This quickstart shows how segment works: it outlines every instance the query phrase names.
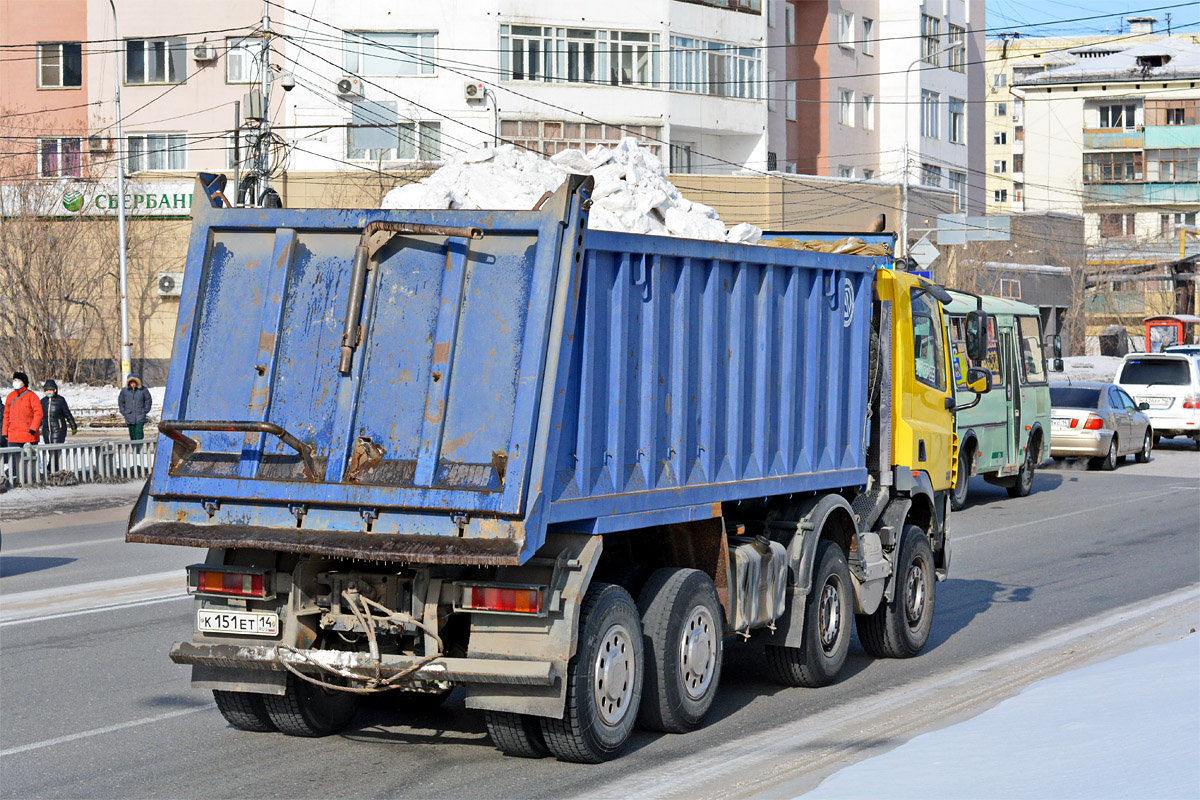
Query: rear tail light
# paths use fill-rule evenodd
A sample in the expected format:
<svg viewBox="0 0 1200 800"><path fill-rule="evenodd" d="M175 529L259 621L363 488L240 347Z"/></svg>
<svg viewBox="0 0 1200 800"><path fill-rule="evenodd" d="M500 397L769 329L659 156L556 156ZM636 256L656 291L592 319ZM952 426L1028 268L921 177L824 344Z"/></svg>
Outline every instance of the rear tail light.
<svg viewBox="0 0 1200 800"><path fill-rule="evenodd" d="M1100 430L1103 426L1103 422L1102 418L1094 414L1090 414L1083 426L1083 430Z"/></svg>
<svg viewBox="0 0 1200 800"><path fill-rule="evenodd" d="M509 586L465 584L459 584L460 592L459 610L468 611L543 615L545 586Z"/></svg>
<svg viewBox="0 0 1200 800"><path fill-rule="evenodd" d="M215 568L204 565L188 566L188 593L232 597L266 599L270 596L271 583L266 570L239 568Z"/></svg>
<svg viewBox="0 0 1200 800"><path fill-rule="evenodd" d="M1186 409L1200 409L1200 398L1194 396L1184 397L1182 408Z"/></svg>

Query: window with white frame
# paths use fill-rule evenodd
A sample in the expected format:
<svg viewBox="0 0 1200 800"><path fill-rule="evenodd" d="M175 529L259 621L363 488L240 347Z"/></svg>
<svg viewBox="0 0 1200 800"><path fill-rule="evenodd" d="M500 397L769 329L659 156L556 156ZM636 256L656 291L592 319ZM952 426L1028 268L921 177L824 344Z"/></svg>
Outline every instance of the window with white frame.
<svg viewBox="0 0 1200 800"><path fill-rule="evenodd" d="M82 48L79 42L38 43L38 89L78 88L82 86Z"/></svg>
<svg viewBox="0 0 1200 800"><path fill-rule="evenodd" d="M933 66L940 66L940 19L926 14L921 14L921 60Z"/></svg>
<svg viewBox="0 0 1200 800"><path fill-rule="evenodd" d="M950 23L949 28L949 70L962 73L966 73L966 49L965 28Z"/></svg>
<svg viewBox="0 0 1200 800"><path fill-rule="evenodd" d="M261 80L260 67L264 40L260 37L226 38L226 82L230 84L256 83Z"/></svg>
<svg viewBox="0 0 1200 800"><path fill-rule="evenodd" d="M875 175L875 170L871 169L863 169L863 180L872 180Z"/></svg>
<svg viewBox="0 0 1200 800"><path fill-rule="evenodd" d="M757 100L761 99L761 49L756 47L747 47L688 37L671 36L671 90L721 97Z"/></svg>
<svg viewBox="0 0 1200 800"><path fill-rule="evenodd" d="M837 18L837 43L841 47L849 49L853 49L854 45L854 14L847 12L839 12Z"/></svg>
<svg viewBox="0 0 1200 800"><path fill-rule="evenodd" d="M941 181L942 171L941 167L922 162L921 167L921 181L922 185L937 187L941 185Z"/></svg>
<svg viewBox="0 0 1200 800"><path fill-rule="evenodd" d="M82 176L82 139L78 137L46 137L38 139L39 173L42 177Z"/></svg>
<svg viewBox="0 0 1200 800"><path fill-rule="evenodd" d="M1003 174L1007 173L1007 160L1001 159L993 160L993 174Z"/></svg>
<svg viewBox="0 0 1200 800"><path fill-rule="evenodd" d="M1000 72L993 75L993 87L997 89L1004 88L1007 86L1007 74L1003 72Z"/></svg>
<svg viewBox="0 0 1200 800"><path fill-rule="evenodd" d="M343 48L343 67L348 74L387 77L431 76L436 74L437 32L346 31L344 35Z"/></svg>
<svg viewBox="0 0 1200 800"><path fill-rule="evenodd" d="M187 168L187 138L185 133L146 133L127 136L127 160L129 172L138 172L150 170L183 170Z"/></svg>
<svg viewBox="0 0 1200 800"><path fill-rule="evenodd" d="M346 159L351 160L361 160L378 162L397 161L421 161L430 162L442 160L442 148L441 121L405 121L397 123L395 145L389 148L358 149L354 147L351 137L346 136Z"/></svg>
<svg viewBox="0 0 1200 800"><path fill-rule="evenodd" d="M1007 131L998 131L993 133L993 145L1005 145L1007 142Z"/></svg>
<svg viewBox="0 0 1200 800"><path fill-rule="evenodd" d="M845 89L839 89L838 123L842 125L854 127L854 91Z"/></svg>
<svg viewBox="0 0 1200 800"><path fill-rule="evenodd" d="M921 105L920 132L922 136L937 139L939 135L939 94L928 90L921 90Z"/></svg>
<svg viewBox="0 0 1200 800"><path fill-rule="evenodd" d="M777 88L776 71L772 70L767 70L767 89L766 87L768 106L768 111L777 111Z"/></svg>
<svg viewBox="0 0 1200 800"><path fill-rule="evenodd" d="M862 127L867 130L873 130L875 126L874 121L874 96L870 94L863 94L862 99Z"/></svg>
<svg viewBox="0 0 1200 800"><path fill-rule="evenodd" d="M500 124L500 134L502 139L513 144L519 149L540 153L548 157L569 149L588 151L597 146L614 147L623 137L632 137L657 156L661 156L663 132L662 125L643 125L639 123L612 124L586 123L574 121L531 119L501 119ZM671 158L676 159L674 148L682 143L676 142L672 144ZM678 161L672 160L673 171Z"/></svg>
<svg viewBox="0 0 1200 800"><path fill-rule="evenodd" d="M776 0L766 0L765 10L767 23L768 27L772 28L776 27L776 20L775 16L776 12Z"/></svg>
<svg viewBox="0 0 1200 800"><path fill-rule="evenodd" d="M965 104L963 100L958 98L949 97L949 141L952 143L963 144L965 140Z"/></svg>
<svg viewBox="0 0 1200 800"><path fill-rule="evenodd" d="M863 17L861 21L862 32L860 46L861 51L864 55L873 56L875 51L874 38L874 19Z"/></svg>
<svg viewBox="0 0 1200 800"><path fill-rule="evenodd" d="M185 83L187 78L187 42L185 38L161 38L159 39L128 39L125 43L125 84Z"/></svg>
<svg viewBox="0 0 1200 800"><path fill-rule="evenodd" d="M958 195L958 210L964 209L966 205L967 178L965 172L949 171L948 176L948 187Z"/></svg>
<svg viewBox="0 0 1200 800"><path fill-rule="evenodd" d="M994 201L998 203L1002 203L1007 202L1008 196L1007 189L995 189L994 192Z"/></svg>
<svg viewBox="0 0 1200 800"><path fill-rule="evenodd" d="M994 116L999 117L1003 117L1007 116L1007 104L1002 102L1000 103L994 103Z"/></svg>
<svg viewBox="0 0 1200 800"><path fill-rule="evenodd" d="M789 81L786 85L785 112L787 120L794 121L798 120L797 97L797 87L795 81Z"/></svg>
<svg viewBox="0 0 1200 800"><path fill-rule="evenodd" d="M1132 104L1113 104L1099 106L1099 128L1105 128L1129 129L1136 127L1136 106Z"/></svg>
<svg viewBox="0 0 1200 800"><path fill-rule="evenodd" d="M839 165L838 170L838 177L845 179L854 179L854 169L850 166Z"/></svg>
<svg viewBox="0 0 1200 800"><path fill-rule="evenodd" d="M784 7L785 12L784 17L786 43L791 44L796 44L796 32L795 9L793 2L785 2Z"/></svg>
<svg viewBox="0 0 1200 800"><path fill-rule="evenodd" d="M660 85L660 38L658 33L521 25L501 25L501 78L505 80L606 84L614 86L640 86L656 88Z"/></svg>

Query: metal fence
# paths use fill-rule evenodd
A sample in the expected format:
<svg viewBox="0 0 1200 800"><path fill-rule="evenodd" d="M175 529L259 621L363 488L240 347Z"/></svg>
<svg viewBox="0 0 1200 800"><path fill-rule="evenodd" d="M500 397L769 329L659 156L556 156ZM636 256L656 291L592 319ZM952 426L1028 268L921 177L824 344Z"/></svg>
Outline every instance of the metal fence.
<svg viewBox="0 0 1200 800"><path fill-rule="evenodd" d="M18 486L44 485L61 481L63 472L70 473L80 483L143 479L148 476L153 467L157 441L156 437L139 441L109 440L78 443L24 445L0 448L0 475L7 477L11 485Z"/></svg>

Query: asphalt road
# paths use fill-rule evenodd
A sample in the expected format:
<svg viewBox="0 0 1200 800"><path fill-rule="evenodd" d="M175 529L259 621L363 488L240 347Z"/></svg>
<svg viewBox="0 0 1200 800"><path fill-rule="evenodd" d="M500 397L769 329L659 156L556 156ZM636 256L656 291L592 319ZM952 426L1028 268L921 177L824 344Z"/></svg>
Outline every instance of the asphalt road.
<svg viewBox="0 0 1200 800"><path fill-rule="evenodd" d="M191 602L181 594L183 565L201 560L201 551L124 544L120 521L5 534L0 559L0 797L329 797L558 797L577 794L625 796L629 788L719 751L727 758L732 744L815 717L829 718L872 697L886 700L903 687L958 672L1049 633L1085 624L1114 609L1200 585L1200 455L1180 440L1155 451L1151 464L1124 463L1112 474L1066 467L1038 472L1031 496L1016 501L976 478L969 507L953 517L954 548L951 580L939 585L933 634L924 654L908 661L872 661L855 643L845 672L836 685L818 690L784 689L770 683L755 646L729 645L720 693L706 728L688 735L637 734L620 760L596 766L504 758L490 745L481 718L465 710L457 692L438 713L397 715L366 706L344 734L316 741L236 731L225 724L207 694L188 688L188 671L166 658L171 643L191 637ZM51 616L38 611L40 597L59 600Z"/></svg>

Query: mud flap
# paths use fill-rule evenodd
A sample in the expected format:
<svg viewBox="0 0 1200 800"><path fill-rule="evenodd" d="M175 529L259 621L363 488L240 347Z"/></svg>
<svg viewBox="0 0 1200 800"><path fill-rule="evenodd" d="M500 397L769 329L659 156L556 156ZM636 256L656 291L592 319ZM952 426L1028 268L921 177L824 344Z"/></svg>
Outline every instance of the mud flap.
<svg viewBox="0 0 1200 800"><path fill-rule="evenodd" d="M558 677L551 686L525 686L494 684L466 686L466 704L468 708L526 714L559 719L564 713L566 688L563 678L577 645L577 624L582 598L590 582L602 550L601 536L585 534L549 534L545 545L523 566L498 568L495 580L501 583L549 585L549 613L544 617L477 613L472 615L469 658L534 659L553 662Z"/></svg>

